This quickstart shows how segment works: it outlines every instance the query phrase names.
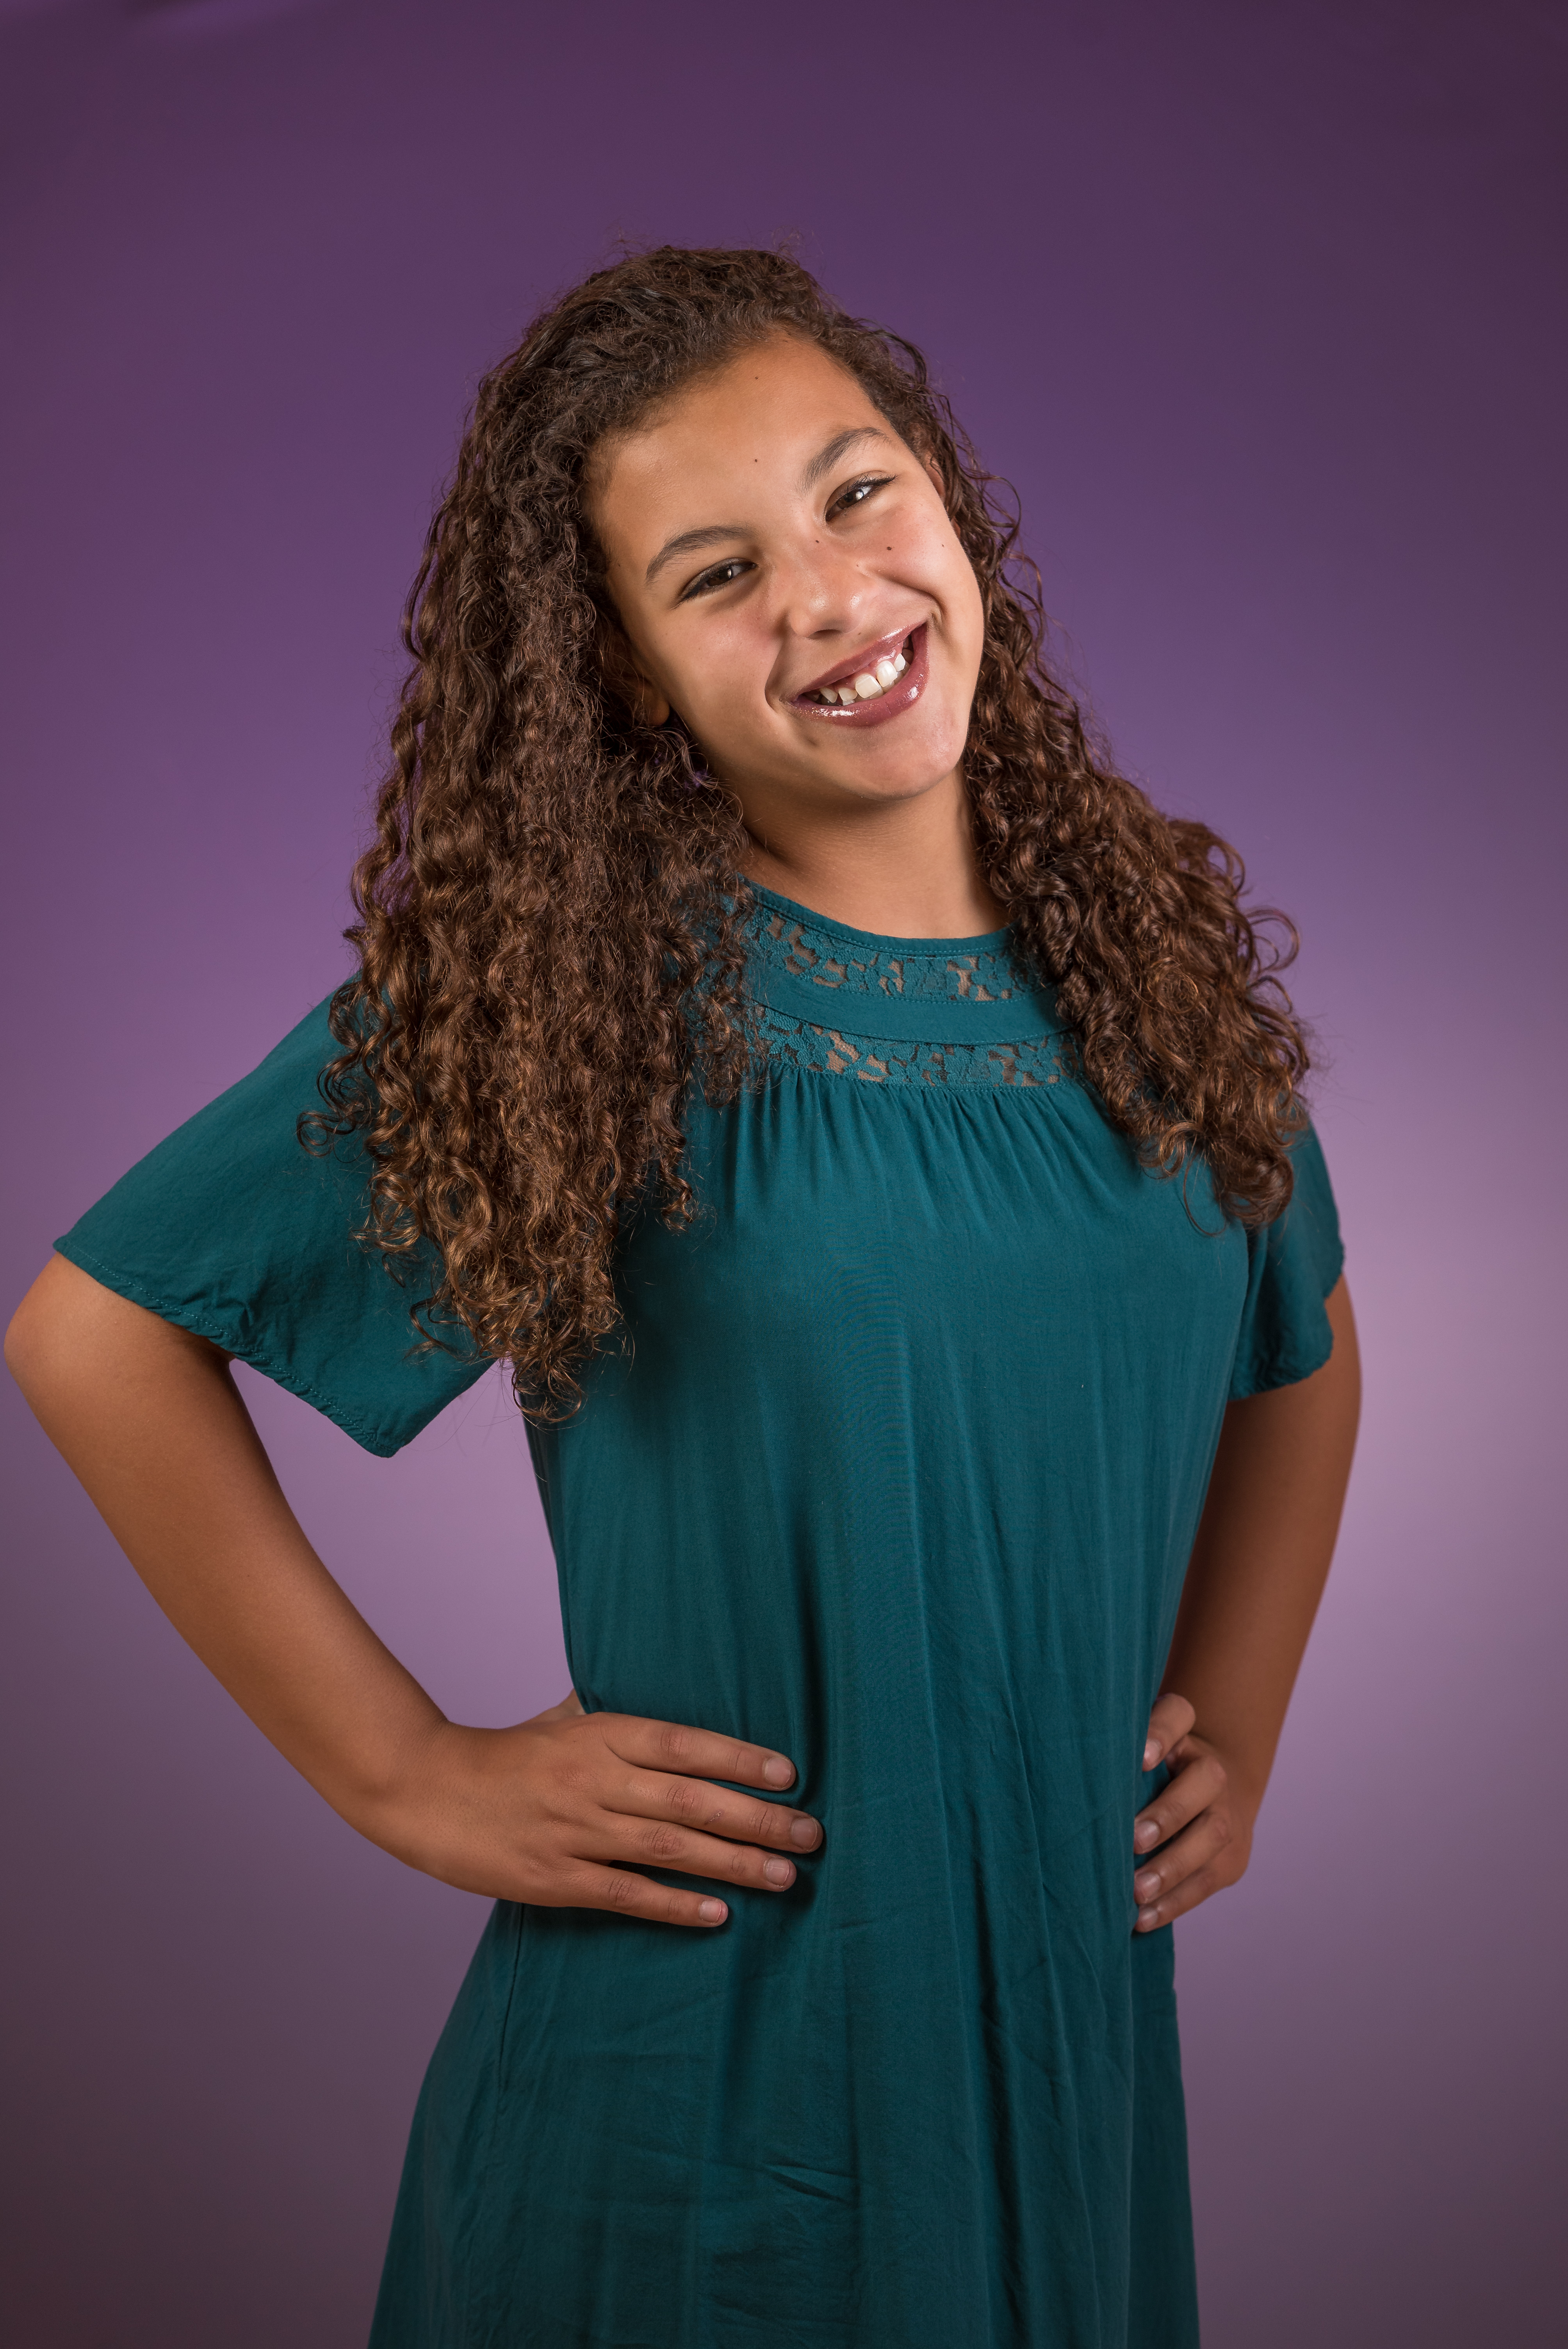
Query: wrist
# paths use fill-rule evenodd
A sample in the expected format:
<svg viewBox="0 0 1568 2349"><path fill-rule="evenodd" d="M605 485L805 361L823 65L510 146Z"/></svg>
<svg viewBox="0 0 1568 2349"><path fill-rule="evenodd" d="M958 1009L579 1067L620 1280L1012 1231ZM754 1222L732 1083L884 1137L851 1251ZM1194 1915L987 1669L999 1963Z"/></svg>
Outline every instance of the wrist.
<svg viewBox="0 0 1568 2349"><path fill-rule="evenodd" d="M1222 1745L1211 1741L1214 1751L1224 1766L1226 1774L1226 1791L1233 1817L1249 1837L1262 1804L1267 1782L1267 1769L1260 1770L1244 1756L1238 1756Z"/></svg>
<svg viewBox="0 0 1568 2349"><path fill-rule="evenodd" d="M428 1716L402 1724L397 1736L374 1754L359 1755L338 1786L321 1789L343 1818L367 1838L406 1858L411 1840L423 1841L431 1816L443 1808L442 1786L449 1787L462 1759L461 1740L474 1733L459 1730L432 1705Z"/></svg>

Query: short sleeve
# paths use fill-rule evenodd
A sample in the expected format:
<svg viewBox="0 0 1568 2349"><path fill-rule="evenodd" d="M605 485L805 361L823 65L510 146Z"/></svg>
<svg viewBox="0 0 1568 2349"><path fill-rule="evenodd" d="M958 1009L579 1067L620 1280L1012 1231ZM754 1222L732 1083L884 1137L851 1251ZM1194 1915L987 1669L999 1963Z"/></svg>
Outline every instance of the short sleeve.
<svg viewBox="0 0 1568 2349"><path fill-rule="evenodd" d="M1340 1278L1344 1258L1336 1206L1315 1130L1308 1127L1293 1146L1294 1191L1289 1206L1273 1224L1249 1235L1249 1282L1230 1391L1232 1401L1297 1382L1322 1367L1329 1359L1334 1340L1324 1304Z"/></svg>
<svg viewBox="0 0 1568 2349"><path fill-rule="evenodd" d="M315 1079L336 1050L326 1022L330 999L307 1016L257 1068L158 1144L57 1243L57 1250L104 1286L211 1341L314 1405L372 1454L392 1454L490 1367L459 1330L446 1346L422 1350L408 1309L433 1290L438 1268L433 1249L408 1258L405 1286L356 1237L369 1197L363 1150L356 1136L341 1137L329 1156L310 1154L296 1138L299 1115L320 1105Z"/></svg>

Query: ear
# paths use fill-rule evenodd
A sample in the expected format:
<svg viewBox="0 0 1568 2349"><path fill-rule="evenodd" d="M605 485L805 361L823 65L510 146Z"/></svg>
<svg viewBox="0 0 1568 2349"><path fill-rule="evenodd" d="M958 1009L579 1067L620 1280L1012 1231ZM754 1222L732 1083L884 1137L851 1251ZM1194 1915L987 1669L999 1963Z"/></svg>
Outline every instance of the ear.
<svg viewBox="0 0 1568 2349"><path fill-rule="evenodd" d="M671 705L655 684L646 677L622 629L607 621L600 632L599 653L601 670L607 686L642 724L656 728L665 725L671 716Z"/></svg>

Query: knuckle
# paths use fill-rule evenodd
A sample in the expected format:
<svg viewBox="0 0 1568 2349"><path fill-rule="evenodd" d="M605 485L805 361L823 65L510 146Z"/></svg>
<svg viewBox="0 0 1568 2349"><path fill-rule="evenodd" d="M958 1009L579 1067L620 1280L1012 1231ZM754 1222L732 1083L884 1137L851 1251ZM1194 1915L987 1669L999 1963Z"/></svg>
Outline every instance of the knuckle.
<svg viewBox="0 0 1568 2349"><path fill-rule="evenodd" d="M688 1819L696 1816L705 1801L703 1790L694 1780L679 1779L670 1787L667 1797L670 1808L683 1819Z"/></svg>
<svg viewBox="0 0 1568 2349"><path fill-rule="evenodd" d="M626 1909L634 1908L639 1898L643 1880L634 1874L612 1870L604 1885L604 1894L607 1903L613 1907Z"/></svg>
<svg viewBox="0 0 1568 2349"><path fill-rule="evenodd" d="M692 1733L685 1725L676 1723L661 1723L657 1739L657 1748L663 1757L675 1764L678 1764L688 1756L692 1749Z"/></svg>

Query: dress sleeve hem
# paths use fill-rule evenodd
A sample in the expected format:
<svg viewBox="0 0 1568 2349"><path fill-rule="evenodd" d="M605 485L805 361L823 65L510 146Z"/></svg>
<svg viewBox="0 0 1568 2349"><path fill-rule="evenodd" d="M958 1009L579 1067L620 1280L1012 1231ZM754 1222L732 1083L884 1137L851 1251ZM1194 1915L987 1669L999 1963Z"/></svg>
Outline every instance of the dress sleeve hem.
<svg viewBox="0 0 1568 2349"><path fill-rule="evenodd" d="M184 1302L181 1304L161 1296L143 1281L96 1258L68 1234L54 1242L55 1251L108 1288L175 1326L202 1337L315 1408L367 1452L382 1459L393 1456L409 1438L386 1434L311 1383L291 1367Z"/></svg>
<svg viewBox="0 0 1568 2349"><path fill-rule="evenodd" d="M1315 1343L1293 1345L1243 1371L1239 1367L1229 1390L1228 1402L1237 1402L1301 1382L1326 1366L1333 1352L1333 1332L1325 1326ZM1321 1292L1324 1304L1342 1278L1345 1257L1343 1244L1336 1241L1331 1272Z"/></svg>

